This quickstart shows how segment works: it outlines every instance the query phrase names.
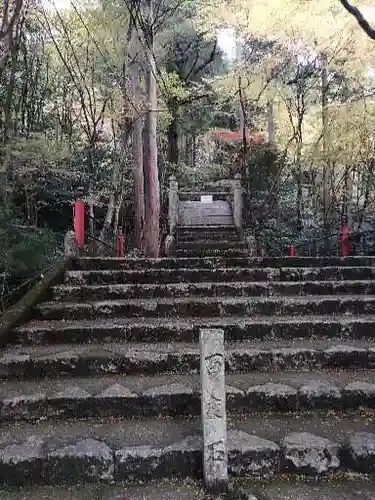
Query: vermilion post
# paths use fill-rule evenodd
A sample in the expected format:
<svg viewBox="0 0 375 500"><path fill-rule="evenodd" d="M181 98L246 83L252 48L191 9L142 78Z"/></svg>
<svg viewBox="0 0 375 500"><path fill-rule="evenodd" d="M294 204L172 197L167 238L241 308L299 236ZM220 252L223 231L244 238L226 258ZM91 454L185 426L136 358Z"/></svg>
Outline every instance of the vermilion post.
<svg viewBox="0 0 375 500"><path fill-rule="evenodd" d="M289 255L290 257L294 257L296 255L295 250L295 248L292 244L289 248Z"/></svg>
<svg viewBox="0 0 375 500"><path fill-rule="evenodd" d="M74 209L74 229L78 246L80 249L84 247L85 213L85 204L83 200L79 200L75 202Z"/></svg>
<svg viewBox="0 0 375 500"><path fill-rule="evenodd" d="M347 225L343 225L341 229L341 250L342 256L348 256L350 253L350 247L348 242L349 236L349 228Z"/></svg>
<svg viewBox="0 0 375 500"><path fill-rule="evenodd" d="M124 235L121 229L120 228L117 234L116 243L117 258L118 257L124 257L124 243L125 243L124 239Z"/></svg>

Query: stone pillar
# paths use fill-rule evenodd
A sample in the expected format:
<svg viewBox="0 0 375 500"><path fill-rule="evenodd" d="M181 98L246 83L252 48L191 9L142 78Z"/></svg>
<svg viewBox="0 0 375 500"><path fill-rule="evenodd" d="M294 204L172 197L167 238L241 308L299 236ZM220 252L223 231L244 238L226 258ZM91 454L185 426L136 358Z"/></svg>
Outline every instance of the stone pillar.
<svg viewBox="0 0 375 500"><path fill-rule="evenodd" d="M225 372L224 330L200 330L201 378L201 404L203 435L203 469L205 487L209 493L218 494L226 491L228 486L228 463L227 440L226 405Z"/></svg>
<svg viewBox="0 0 375 500"><path fill-rule="evenodd" d="M64 240L64 251L65 257L70 258L74 258L79 256L79 249L76 237L75 231L71 230L66 233Z"/></svg>
<svg viewBox="0 0 375 500"><path fill-rule="evenodd" d="M169 196L168 219L169 217L169 234L173 236L176 230L178 214L178 183L175 177L171 175L170 179Z"/></svg>
<svg viewBox="0 0 375 500"><path fill-rule="evenodd" d="M235 175L235 179L233 183L233 195L234 199L233 206L233 212L234 224L237 230L242 231L242 221L243 199L243 194L241 182L241 176L239 173Z"/></svg>

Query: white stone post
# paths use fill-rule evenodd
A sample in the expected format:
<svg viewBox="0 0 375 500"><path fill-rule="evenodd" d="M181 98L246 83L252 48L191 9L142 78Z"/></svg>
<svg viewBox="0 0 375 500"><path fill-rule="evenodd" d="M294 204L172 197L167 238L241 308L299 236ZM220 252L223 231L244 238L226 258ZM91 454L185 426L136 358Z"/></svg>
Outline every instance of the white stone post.
<svg viewBox="0 0 375 500"><path fill-rule="evenodd" d="M208 493L219 494L226 491L228 486L228 462L227 439L226 404L225 373L224 331L217 328L217 330L200 330L201 374L201 404L203 435L203 463L204 483Z"/></svg>
<svg viewBox="0 0 375 500"><path fill-rule="evenodd" d="M234 224L237 230L240 231L242 230L242 221L243 199L243 192L241 182L241 175L237 172L233 185L233 199L234 197L233 206L233 212Z"/></svg>

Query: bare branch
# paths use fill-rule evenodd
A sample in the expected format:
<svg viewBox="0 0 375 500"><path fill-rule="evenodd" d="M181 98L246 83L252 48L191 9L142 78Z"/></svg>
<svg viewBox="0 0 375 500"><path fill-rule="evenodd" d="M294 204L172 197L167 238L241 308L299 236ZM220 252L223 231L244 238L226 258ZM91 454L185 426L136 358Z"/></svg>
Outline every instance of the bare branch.
<svg viewBox="0 0 375 500"><path fill-rule="evenodd" d="M354 16L362 30L373 40L375 40L375 29L371 27L371 26L365 18L359 9L351 4L348 0L340 0L340 1L343 6L350 14Z"/></svg>

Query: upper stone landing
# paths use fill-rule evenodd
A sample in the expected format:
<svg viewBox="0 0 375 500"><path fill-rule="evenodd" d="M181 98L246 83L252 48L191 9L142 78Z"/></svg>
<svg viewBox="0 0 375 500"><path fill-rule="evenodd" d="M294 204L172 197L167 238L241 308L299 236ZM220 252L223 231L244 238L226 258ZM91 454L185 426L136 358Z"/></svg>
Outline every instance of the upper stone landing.
<svg viewBox="0 0 375 500"><path fill-rule="evenodd" d="M169 233L165 242L165 253L168 255L174 254L176 247L176 235L182 229L203 228L221 228L224 230L228 228L235 230L239 238L242 239L242 194L241 179L238 174L234 180L228 181L228 185L212 186L204 186L201 191L196 191L189 189L183 189L179 188L177 180L172 176L170 180L169 201Z"/></svg>
<svg viewBox="0 0 375 500"><path fill-rule="evenodd" d="M186 227L189 226L234 226L232 208L229 201L221 200L213 200L212 194L207 196L202 196L202 201L180 201L178 209L178 225Z"/></svg>

